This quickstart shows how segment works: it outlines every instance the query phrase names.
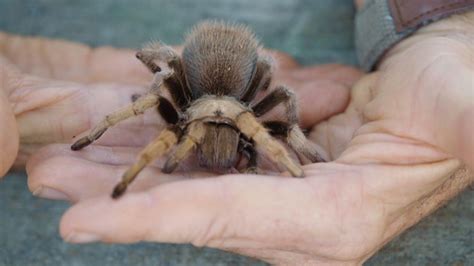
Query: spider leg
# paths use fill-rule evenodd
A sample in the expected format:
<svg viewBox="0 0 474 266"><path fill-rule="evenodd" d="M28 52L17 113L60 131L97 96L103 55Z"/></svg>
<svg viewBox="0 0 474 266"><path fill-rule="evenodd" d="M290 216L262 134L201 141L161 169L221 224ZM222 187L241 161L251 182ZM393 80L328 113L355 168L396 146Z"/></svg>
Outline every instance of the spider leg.
<svg viewBox="0 0 474 266"><path fill-rule="evenodd" d="M155 73L154 79L149 92L142 96L132 95L132 102L131 104L108 115L92 129L88 135L75 142L71 147L72 150L79 150L89 145L94 141L101 137L106 130L118 123L131 117L143 114L147 109L158 105L166 99L159 95L159 91L165 79L172 75L172 71L168 70L169 71L162 71Z"/></svg>
<svg viewBox="0 0 474 266"><path fill-rule="evenodd" d="M274 69L274 61L272 57L268 55L260 55L257 60L256 69L254 76L248 88L242 96L241 99L242 102L248 103L253 100L255 96L258 91L265 90L269 87Z"/></svg>
<svg viewBox="0 0 474 266"><path fill-rule="evenodd" d="M164 80L164 83L174 101L182 111L190 104L193 99L191 91L188 87L186 81L182 64L181 58L172 47L163 44L159 42L152 42L136 53L136 56L153 74L164 70L162 69L170 68L174 73Z"/></svg>
<svg viewBox="0 0 474 266"><path fill-rule="evenodd" d="M159 97L159 104L157 107L158 112L168 125L169 124L174 125L178 123L180 118L180 114L178 112L169 100L163 97Z"/></svg>
<svg viewBox="0 0 474 266"><path fill-rule="evenodd" d="M244 134L249 138L255 141L255 143L265 151L273 161L278 162L284 165L289 172L295 177L303 177L304 175L303 171L300 165L293 160L288 154L287 150L275 139L271 136L269 134L264 126L258 122L255 116L248 112L244 112L239 115L236 119L236 124L240 131Z"/></svg>
<svg viewBox="0 0 474 266"><path fill-rule="evenodd" d="M158 112L168 125L169 124L173 124L171 125L177 124L178 120L179 122L180 115L176 109L173 105L169 100L165 98L160 96L159 99L159 103L157 107ZM132 102L135 102L140 96L140 94L133 94L131 97Z"/></svg>
<svg viewBox="0 0 474 266"><path fill-rule="evenodd" d="M177 147L173 152L166 162L162 170L163 173L170 173L175 170L179 163L184 159L185 159L191 150L201 143L206 131L206 127L202 121L194 121L189 124L187 128L187 132L185 133Z"/></svg>
<svg viewBox="0 0 474 266"><path fill-rule="evenodd" d="M146 109L150 108L159 104L159 95L154 93L150 93L141 97L134 102L128 106L118 110L108 115L98 124L92 129L88 135L80 139L74 143L71 147L72 150L79 150L89 145L94 141L101 137L102 135L107 129L120 122L131 117L143 114Z"/></svg>
<svg viewBox="0 0 474 266"><path fill-rule="evenodd" d="M263 123L266 128L269 129L269 133L273 136L281 137L290 147L298 153L302 154L312 162L326 162L316 151L314 144L307 139L302 131L299 127L292 126L285 122L279 121L265 121Z"/></svg>
<svg viewBox="0 0 474 266"><path fill-rule="evenodd" d="M258 173L258 169L257 165L258 165L257 159L258 157L258 153L256 150L252 141L250 141L244 137L241 137L240 140L239 146L239 150L248 160L246 167L243 172L245 173L252 174L256 174Z"/></svg>
<svg viewBox="0 0 474 266"><path fill-rule="evenodd" d="M162 131L158 137L157 137L143 149L140 153L136 162L123 174L121 182L116 185L111 196L115 199L120 197L126 190L128 186L144 168L147 165L155 158L164 154L170 150L172 146L176 144L181 134L181 130L177 127L171 127Z"/></svg>
<svg viewBox="0 0 474 266"><path fill-rule="evenodd" d="M274 108L281 103L285 104L287 118L289 123L292 124L298 123L298 118L296 98L293 91L289 88L285 86L278 86L269 94L265 97L259 102L252 106L252 109L256 117L260 117Z"/></svg>
<svg viewBox="0 0 474 266"><path fill-rule="evenodd" d="M259 117L271 110L281 103L285 103L286 112L288 123L283 129L281 129L282 125L273 124L274 126L273 131L282 131L285 133L280 135L285 135L285 140L291 148L297 152L302 154L312 162L320 162L324 161L320 155L317 152L313 144L305 136L298 124L298 118L296 98L292 90L285 86L279 86L277 88L258 103L252 107L256 117Z"/></svg>

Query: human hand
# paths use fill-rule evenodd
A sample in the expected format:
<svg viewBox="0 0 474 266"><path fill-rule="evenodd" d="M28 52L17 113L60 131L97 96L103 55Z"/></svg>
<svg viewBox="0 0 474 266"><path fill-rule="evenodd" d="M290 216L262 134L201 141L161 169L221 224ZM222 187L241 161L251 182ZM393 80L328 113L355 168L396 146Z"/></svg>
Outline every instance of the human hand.
<svg viewBox="0 0 474 266"><path fill-rule="evenodd" d="M115 108L130 100L130 94L143 92L145 83L151 76L134 57L134 51L121 51L106 47L93 50L83 45L61 41L52 41L40 38L27 38L0 33L0 145L2 149L0 156L0 177L8 171L13 163L18 167L23 167L29 156L44 145L52 143L70 143L74 135L89 128L95 121L90 118L104 109ZM130 125L141 125L144 121L136 120ZM155 120L151 119L147 128L152 128Z"/></svg>
<svg viewBox="0 0 474 266"><path fill-rule="evenodd" d="M67 241L79 243L97 241L129 243L139 241L190 243L218 248L280 264L327 263L361 263L392 238L427 215L467 186L473 179L465 171L449 178L460 167L460 162L453 157L450 136L459 125L449 125L453 119L445 115L458 115L463 112L448 112L467 108L464 100L470 91L469 77L472 77L472 66L465 64L466 54L472 54L472 49L459 32L442 38L436 35L436 31L449 20L431 26L397 46L385 59L378 72L365 76L352 90L350 103L345 112L319 124L311 133L311 138L318 143L332 162L305 166L306 179L298 179L275 176L229 175L216 178L186 179L178 175L163 175L156 166L147 168L123 198L115 201L109 198L109 193L125 169L134 159L135 150L95 146L78 153L69 152L65 146L57 145L41 150L28 164L30 189L35 190L41 187L61 191L61 198L78 202L65 215L61 222L61 233ZM294 69L293 76L301 78L301 83L310 82L318 68ZM348 70L343 68L336 74L345 77ZM297 90L300 99L306 99L304 91ZM443 74L452 71L458 74L455 78ZM332 103L324 102L321 108L329 108ZM56 197L44 190L43 197ZM312 116L311 107L302 107Z"/></svg>

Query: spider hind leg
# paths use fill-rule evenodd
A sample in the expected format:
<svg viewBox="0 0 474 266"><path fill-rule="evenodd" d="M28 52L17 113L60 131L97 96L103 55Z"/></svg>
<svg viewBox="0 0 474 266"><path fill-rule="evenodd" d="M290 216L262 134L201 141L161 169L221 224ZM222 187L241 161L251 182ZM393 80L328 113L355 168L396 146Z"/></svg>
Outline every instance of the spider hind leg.
<svg viewBox="0 0 474 266"><path fill-rule="evenodd" d="M274 108L281 103L285 104L287 123L283 122L273 121L267 122L266 126L270 128L272 135L283 136L284 141L296 152L303 155L312 162L322 162L324 161L317 151L314 144L308 140L298 125L298 117L296 97L292 90L285 86L279 86L258 103L252 107L256 117L260 117Z"/></svg>
<svg viewBox="0 0 474 266"><path fill-rule="evenodd" d="M255 141L256 144L267 153L268 156L275 162L283 164L288 171L295 177L303 177L304 173L300 165L291 158L288 153L286 149L275 139L268 133L266 128L261 124L257 120L250 112L244 112L239 115L236 120L236 123L239 130L249 138Z"/></svg>
<svg viewBox="0 0 474 266"><path fill-rule="evenodd" d="M285 122L279 121L266 121L262 124L268 129L269 129L269 133L273 136L279 137L283 140L295 151L299 154L301 154L312 162L326 162L319 154L316 149L315 145L308 140L301 129L296 125L291 125Z"/></svg>

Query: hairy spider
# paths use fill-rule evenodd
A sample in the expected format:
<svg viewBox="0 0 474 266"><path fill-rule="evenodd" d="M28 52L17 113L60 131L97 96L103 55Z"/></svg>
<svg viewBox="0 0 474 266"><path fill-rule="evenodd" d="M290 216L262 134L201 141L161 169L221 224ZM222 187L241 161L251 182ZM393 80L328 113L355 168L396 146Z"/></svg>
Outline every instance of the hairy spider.
<svg viewBox="0 0 474 266"><path fill-rule="evenodd" d="M158 42L149 43L135 55L155 75L149 93L138 98L130 105L108 115L84 137L80 139L71 146L71 150L80 150L99 138L108 128L128 118L142 114L147 109L155 107L168 125L139 155L138 160L124 174L121 181L115 188L112 194L113 199L120 197L142 169L156 157L166 154L176 145L162 169L164 173L171 173L191 150L197 149L200 165L212 169L228 169L236 165L241 154L248 159L245 172L257 173L257 153L255 146L264 151L272 160L281 164L295 177L302 177L304 173L300 165L291 158L286 150L272 135L281 138L295 151L313 162L322 161L312 144L308 141L298 125L296 100L291 88L279 86L257 103L253 103L256 93L268 89L274 68L272 58L262 53L262 49L252 32L246 26L216 22L204 22L194 27L186 39L181 58L171 47ZM286 121L268 121L261 123L256 119L280 104L284 102L286 110ZM162 89L167 89L172 97L172 102L163 96Z"/></svg>

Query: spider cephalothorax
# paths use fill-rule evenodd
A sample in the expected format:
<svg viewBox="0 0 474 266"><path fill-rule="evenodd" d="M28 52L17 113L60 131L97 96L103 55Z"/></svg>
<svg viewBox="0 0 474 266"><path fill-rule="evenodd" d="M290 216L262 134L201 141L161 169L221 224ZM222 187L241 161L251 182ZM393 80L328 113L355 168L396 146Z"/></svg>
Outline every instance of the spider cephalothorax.
<svg viewBox="0 0 474 266"><path fill-rule="evenodd" d="M279 86L257 103L253 102L256 93L265 90L269 87L274 67L272 58L262 53L261 48L253 34L247 27L217 22L205 22L196 26L187 37L181 57L170 47L157 42L146 45L136 55L155 76L149 93L138 98L129 106L110 114L87 135L72 145L72 150L79 150L95 141L110 127L127 118L141 114L147 109L157 106L159 112L169 126L158 135L140 154L136 163L130 167L112 193L112 197L116 198L123 194L128 186L148 163L155 158L172 150L162 170L166 173L172 172L191 150L197 149L200 164L209 169L227 169L235 166L241 154L248 159L245 171L257 173L257 153L255 146L266 153L273 161L280 163L295 177L303 177L303 172L300 165L291 158L286 150L272 135L280 137L295 151L313 162L321 161L320 156L299 128L295 97L292 91L284 86ZM286 109L286 121L272 121L260 122L256 119L280 104L284 102ZM163 96L163 89L167 89L172 97L172 102Z"/></svg>

